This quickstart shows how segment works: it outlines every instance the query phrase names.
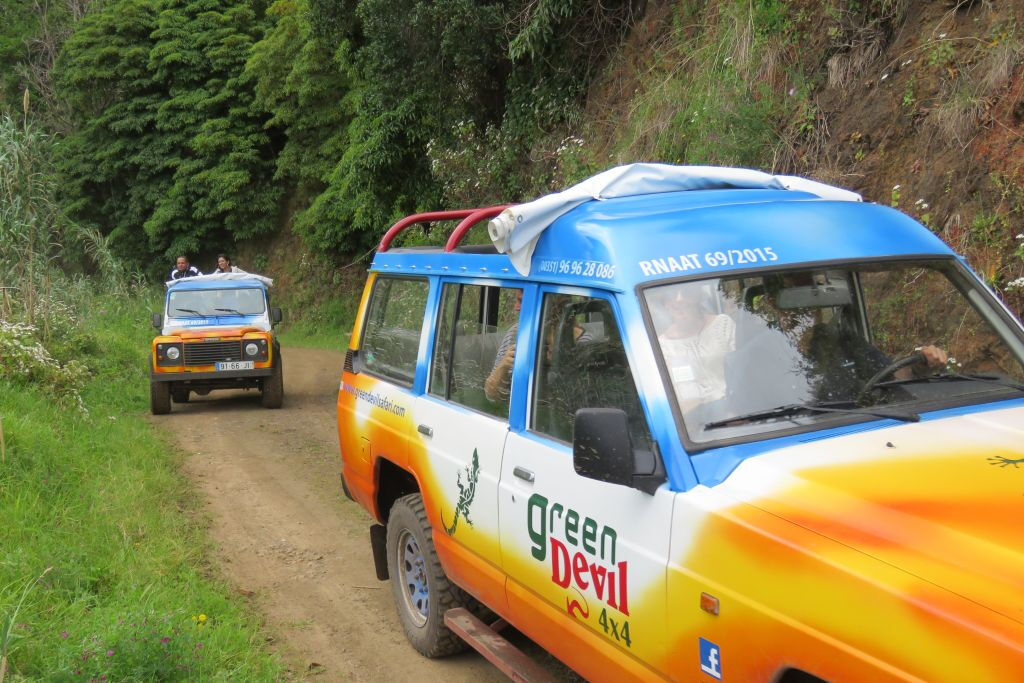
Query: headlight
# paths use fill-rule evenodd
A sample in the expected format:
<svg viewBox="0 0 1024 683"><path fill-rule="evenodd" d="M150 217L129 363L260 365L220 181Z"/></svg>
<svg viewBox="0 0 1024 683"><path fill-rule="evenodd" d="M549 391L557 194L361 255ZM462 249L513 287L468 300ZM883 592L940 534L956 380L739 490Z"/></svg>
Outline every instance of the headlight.
<svg viewBox="0 0 1024 683"><path fill-rule="evenodd" d="M183 353L181 343L160 343L156 345L156 364L159 366L180 366L182 362L181 360Z"/></svg>
<svg viewBox="0 0 1024 683"><path fill-rule="evenodd" d="M250 342L245 345L244 349L246 356L255 356L259 353L260 349L256 343Z"/></svg>

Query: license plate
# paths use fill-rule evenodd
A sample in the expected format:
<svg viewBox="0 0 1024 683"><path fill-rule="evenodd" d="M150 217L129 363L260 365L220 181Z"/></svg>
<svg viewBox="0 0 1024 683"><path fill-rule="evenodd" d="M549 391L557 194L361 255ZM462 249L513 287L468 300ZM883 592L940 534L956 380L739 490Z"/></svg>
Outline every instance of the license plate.
<svg viewBox="0 0 1024 683"><path fill-rule="evenodd" d="M254 361L233 361L231 362L216 362L216 371L249 370L254 369Z"/></svg>

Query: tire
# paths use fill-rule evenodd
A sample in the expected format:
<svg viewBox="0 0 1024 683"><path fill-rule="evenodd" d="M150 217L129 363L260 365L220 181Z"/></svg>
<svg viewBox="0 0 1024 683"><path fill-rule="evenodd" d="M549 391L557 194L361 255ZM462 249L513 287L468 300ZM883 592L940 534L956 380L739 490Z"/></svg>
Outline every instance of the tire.
<svg viewBox="0 0 1024 683"><path fill-rule="evenodd" d="M170 387L168 382L151 381L150 404L152 415L162 415L170 413L171 409L171 400Z"/></svg>
<svg viewBox="0 0 1024 683"><path fill-rule="evenodd" d="M408 639L415 649L428 658L444 657L464 650L469 646L444 625L444 614L448 609L473 605L474 601L469 595L448 580L437 557L421 495L417 493L405 496L397 500L391 508L387 526L387 558L391 586L399 618Z"/></svg>
<svg viewBox="0 0 1024 683"><path fill-rule="evenodd" d="M173 402L178 404L187 403L190 397L190 392L188 389L172 387L170 391L171 398Z"/></svg>
<svg viewBox="0 0 1024 683"><path fill-rule="evenodd" d="M275 346L275 361L272 370L272 374L263 380L261 390L261 403L264 408L275 409L282 407L284 395L283 378L283 364L279 349Z"/></svg>

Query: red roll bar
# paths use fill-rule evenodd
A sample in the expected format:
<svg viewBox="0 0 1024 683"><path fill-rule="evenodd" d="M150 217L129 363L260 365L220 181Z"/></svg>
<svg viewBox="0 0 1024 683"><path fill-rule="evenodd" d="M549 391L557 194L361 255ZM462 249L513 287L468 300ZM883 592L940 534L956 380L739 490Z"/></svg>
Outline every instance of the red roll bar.
<svg viewBox="0 0 1024 683"><path fill-rule="evenodd" d="M472 227L483 220L492 218L500 214L503 210L512 205L498 205L490 207L478 209L462 220L452 233L446 243L444 251L451 252L457 247L461 240Z"/></svg>
<svg viewBox="0 0 1024 683"><path fill-rule="evenodd" d="M410 226L417 223L447 220L463 219L473 214L476 209L462 209L458 210L429 212L410 215L396 222L384 235L376 251L381 252L386 251L396 236Z"/></svg>
<svg viewBox="0 0 1024 683"><path fill-rule="evenodd" d="M464 209L428 212L410 215L398 221L385 233L378 246L377 252L386 252L394 239L407 228L415 224L447 220L461 220L447 241L445 248L445 253L453 251L468 231L480 221L494 217L510 205L501 205L484 208L472 209Z"/></svg>

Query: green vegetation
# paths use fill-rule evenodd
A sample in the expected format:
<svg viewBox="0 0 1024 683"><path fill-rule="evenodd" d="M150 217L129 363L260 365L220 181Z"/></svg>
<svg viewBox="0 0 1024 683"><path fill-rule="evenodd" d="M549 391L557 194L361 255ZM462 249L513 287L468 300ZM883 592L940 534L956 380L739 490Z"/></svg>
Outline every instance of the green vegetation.
<svg viewBox="0 0 1024 683"><path fill-rule="evenodd" d="M151 332L146 323L155 298L137 285L108 249L106 240L68 220L55 196L54 139L31 126L0 117L0 279L0 406L0 630L0 679L17 680L170 680L175 679L274 680L279 666L261 647L256 623L228 597L227 588L205 575L207 546L191 514L196 513L185 482L177 470L179 451L140 417L147 400L146 364Z"/></svg>
<svg viewBox="0 0 1024 683"><path fill-rule="evenodd" d="M14 622L8 656L11 675L33 679L62 680L97 679L106 674L113 680L166 680L170 679L273 680L279 674L275 662L262 650L256 624L228 596L227 588L203 574L209 548L190 517L197 509L177 468L180 452L140 417L146 406L145 356L149 340L147 300L100 297L91 303L89 322L79 330L90 339L92 352L76 354L91 374L80 392L89 414L76 416L54 403L44 389L22 379L0 376L0 406L6 445L0 476L0 547L5 548L0 567L0 621L12 614L26 586L38 576Z"/></svg>
<svg viewBox="0 0 1024 683"><path fill-rule="evenodd" d="M61 95L73 106L75 130L69 135L63 170L69 181L69 200L73 217L112 235L114 248L124 256L195 253L207 244L221 244L265 234L274 228L281 188L272 184L271 140L264 128L265 117L255 109L252 83L241 73L253 43L262 34L263 22L249 2L185 0L156 3L144 0L120 0L101 4L87 15L65 46L57 72Z"/></svg>
<svg viewBox="0 0 1024 683"><path fill-rule="evenodd" d="M837 100L877 83L879 97L889 86L907 125L925 119L937 133L964 146L974 140L1000 88L1010 83L1024 56L1016 13L976 3L939 15L896 55L885 54L917 18L909 0L832 0L816 3L775 0L689 0L670 4L615 0L595 4L564 0L273 0L13 0L1 9L0 62L11 65L0 85L0 109L16 112L23 88L39 103L34 117L47 131L61 133L60 200L68 217L105 238L113 253L154 274L181 252L200 260L288 229L302 240L301 248L343 264L372 246L388 223L412 211L523 200L570 184L614 164L640 160L749 166L840 182L848 169L834 134ZM864 131L848 130L856 178L878 178L865 167L884 162L885 145L868 146ZM972 36L957 26L967 14L978 28ZM933 214L941 224L955 208L937 205ZM874 191L905 181L889 172Z"/></svg>
<svg viewBox="0 0 1024 683"><path fill-rule="evenodd" d="M293 322L287 322L279 328L279 338L283 345L330 349L341 351L347 348L350 334L354 323L358 300L354 297L337 297L328 299L319 304L310 306L302 317Z"/></svg>

